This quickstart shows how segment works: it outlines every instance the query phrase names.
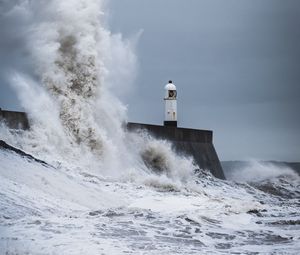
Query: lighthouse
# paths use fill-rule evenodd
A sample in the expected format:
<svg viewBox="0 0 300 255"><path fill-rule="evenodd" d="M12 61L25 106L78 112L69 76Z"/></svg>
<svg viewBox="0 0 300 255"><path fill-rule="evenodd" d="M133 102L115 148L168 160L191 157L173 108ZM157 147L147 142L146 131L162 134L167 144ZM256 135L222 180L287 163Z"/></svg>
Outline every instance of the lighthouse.
<svg viewBox="0 0 300 255"><path fill-rule="evenodd" d="M165 113L164 126L170 126L177 127L177 93L176 86L172 83L171 79L165 87L165 95L164 99L165 103Z"/></svg>

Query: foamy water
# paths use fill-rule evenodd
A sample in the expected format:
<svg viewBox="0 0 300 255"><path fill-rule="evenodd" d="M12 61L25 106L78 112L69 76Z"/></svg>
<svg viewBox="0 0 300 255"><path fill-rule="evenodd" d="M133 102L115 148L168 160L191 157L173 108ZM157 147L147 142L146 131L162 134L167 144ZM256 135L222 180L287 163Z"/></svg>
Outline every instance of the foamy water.
<svg viewBox="0 0 300 255"><path fill-rule="evenodd" d="M299 177L290 169L283 169L254 162L246 168L229 173L230 181L218 180L202 170L197 171L192 159L180 157L173 151L170 143L154 139L147 134L128 134L123 127L127 120L126 108L118 98L116 91L127 91L136 74L137 59L134 51L135 39L125 39L119 34L111 34L106 23L106 7L103 0L68 0L64 1L52 0L46 2L17 0L3 2L0 9L4 24L11 26L11 31L22 30L18 40L22 41L23 63L10 66L7 75L30 119L31 130L20 132L11 131L2 125L0 131L1 139L49 163L44 165L5 150L0 150L0 241L1 251L7 254L163 254L209 254L234 252L243 254L260 253L283 253L296 254L299 249Z"/></svg>

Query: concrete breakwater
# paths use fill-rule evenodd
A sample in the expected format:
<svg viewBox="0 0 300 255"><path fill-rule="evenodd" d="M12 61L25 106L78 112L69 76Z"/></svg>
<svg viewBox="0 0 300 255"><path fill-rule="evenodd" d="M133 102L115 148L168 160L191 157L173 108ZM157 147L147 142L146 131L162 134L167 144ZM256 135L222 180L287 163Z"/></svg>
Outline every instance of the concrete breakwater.
<svg viewBox="0 0 300 255"><path fill-rule="evenodd" d="M213 144L213 132L208 130L200 130L167 126L163 126L135 123L126 123L129 131L145 130L158 139L165 139L171 142L175 151L179 154L193 157L195 162L201 169L208 170L216 177L221 179L225 179L224 173L217 154ZM26 113L22 112L7 111L0 108L0 122L4 122L10 129L21 129L25 130L30 128L29 122Z"/></svg>
<svg viewBox="0 0 300 255"><path fill-rule="evenodd" d="M13 129L25 129L23 130L29 129L29 122L27 116L27 114L23 112L10 111L2 110L0 107L0 122L4 122L7 126Z"/></svg>
<svg viewBox="0 0 300 255"><path fill-rule="evenodd" d="M221 179L225 179L224 173L217 154L213 144L213 132L208 130L198 130L194 129L182 128L170 126L162 126L145 124L135 123L128 123L126 127L130 130L145 130L155 137L159 139L165 139L171 142L174 148L178 154L189 156L193 157L196 164L202 169L208 170L216 177Z"/></svg>

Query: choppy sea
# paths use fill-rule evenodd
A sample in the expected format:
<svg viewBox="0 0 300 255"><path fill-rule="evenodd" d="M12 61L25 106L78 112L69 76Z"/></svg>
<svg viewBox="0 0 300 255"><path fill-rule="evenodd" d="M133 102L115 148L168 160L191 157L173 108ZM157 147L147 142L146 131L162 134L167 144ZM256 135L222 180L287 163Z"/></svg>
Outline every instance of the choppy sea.
<svg viewBox="0 0 300 255"><path fill-rule="evenodd" d="M300 204L299 175L291 169L278 167L269 163L250 162L245 169L235 168L227 171L228 180L219 180L204 171L197 171L191 180L185 183L179 183L164 176L149 176L141 181L132 177L117 180L90 173L83 169L71 170L59 165L54 166L40 163L5 149L0 149L0 240L1 254L298 254L300 247ZM259 176L259 171L269 172Z"/></svg>

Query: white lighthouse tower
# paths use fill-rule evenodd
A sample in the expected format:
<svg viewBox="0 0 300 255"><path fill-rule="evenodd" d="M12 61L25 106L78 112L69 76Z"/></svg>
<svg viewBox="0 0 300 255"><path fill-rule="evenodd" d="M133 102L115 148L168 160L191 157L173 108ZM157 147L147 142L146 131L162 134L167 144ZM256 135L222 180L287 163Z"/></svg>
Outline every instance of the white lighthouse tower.
<svg viewBox="0 0 300 255"><path fill-rule="evenodd" d="M177 93L176 86L172 83L171 79L168 84L165 87L165 99L164 97L165 105L165 115L164 126L172 126L177 127Z"/></svg>

